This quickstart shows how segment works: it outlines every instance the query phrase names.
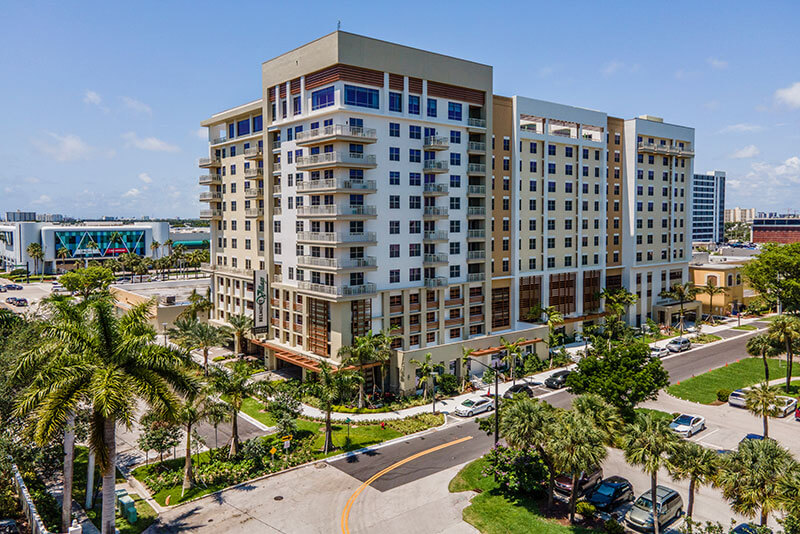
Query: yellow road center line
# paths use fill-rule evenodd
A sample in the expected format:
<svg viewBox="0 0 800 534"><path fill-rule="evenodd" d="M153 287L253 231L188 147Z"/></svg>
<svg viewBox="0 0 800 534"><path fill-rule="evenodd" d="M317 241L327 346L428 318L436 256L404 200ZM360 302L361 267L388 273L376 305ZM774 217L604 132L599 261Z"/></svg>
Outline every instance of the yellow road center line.
<svg viewBox="0 0 800 534"><path fill-rule="evenodd" d="M355 501L364 490L376 480L385 474L403 465L420 457L437 451L472 439L472 436L467 436L462 438L436 446L426 450L416 453L385 468L374 475L362 484L351 496L348 500L343 511L341 519L341 528L343 534L350 534L348 523L350 511Z"/></svg>

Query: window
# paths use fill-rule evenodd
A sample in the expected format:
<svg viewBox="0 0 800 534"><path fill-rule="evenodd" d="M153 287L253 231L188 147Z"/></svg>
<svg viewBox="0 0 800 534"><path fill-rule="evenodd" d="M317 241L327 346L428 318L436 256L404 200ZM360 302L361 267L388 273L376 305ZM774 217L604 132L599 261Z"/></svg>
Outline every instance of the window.
<svg viewBox="0 0 800 534"><path fill-rule="evenodd" d="M389 160L392 161L400 161L400 151L399 147L389 147Z"/></svg>
<svg viewBox="0 0 800 534"><path fill-rule="evenodd" d="M390 270L389 275L389 283L399 283L400 281L400 271L398 270Z"/></svg>
<svg viewBox="0 0 800 534"><path fill-rule="evenodd" d="M419 243L413 243L409 245L409 256L412 257L417 257L421 256L421 248Z"/></svg>
<svg viewBox="0 0 800 534"><path fill-rule="evenodd" d="M565 148L565 156L568 157L573 157L573 147L568 147L570 146L566 147Z"/></svg>
<svg viewBox="0 0 800 534"><path fill-rule="evenodd" d="M409 185L412 186L420 186L421 184L421 175L420 173L412 172L413 173L409 173Z"/></svg>
<svg viewBox="0 0 800 534"><path fill-rule="evenodd" d="M398 112L402 112L402 93L390 92L389 95L389 111Z"/></svg>
<svg viewBox="0 0 800 534"><path fill-rule="evenodd" d="M421 151L418 149L409 149L409 162L415 163L414 162L418 163L421 162Z"/></svg>
<svg viewBox="0 0 800 534"><path fill-rule="evenodd" d="M409 270L409 281L419 281L421 278L421 269L419 268L412 268L410 269Z"/></svg>
<svg viewBox="0 0 800 534"><path fill-rule="evenodd" d="M448 102L448 120L461 121L462 119L462 106L460 103Z"/></svg>
<svg viewBox="0 0 800 534"><path fill-rule="evenodd" d="M412 139L421 139L421 126L409 125L409 138Z"/></svg>
<svg viewBox="0 0 800 534"><path fill-rule="evenodd" d="M252 118L252 126L253 132L259 132L263 130L263 120L262 115L258 115Z"/></svg>
<svg viewBox="0 0 800 534"><path fill-rule="evenodd" d="M450 220L450 225L449 225L451 234L452 233L460 233L460 221L456 220Z"/></svg>
<svg viewBox="0 0 800 534"><path fill-rule="evenodd" d="M556 156L556 146L552 144L549 144L548 147L548 155Z"/></svg>
<svg viewBox="0 0 800 534"><path fill-rule="evenodd" d="M244 119L237 122L237 135L240 136L246 135L250 133L250 123L249 119Z"/></svg>
<svg viewBox="0 0 800 534"><path fill-rule="evenodd" d="M457 197L450 197L450 209L452 210L456 210L461 208L460 202L461 198Z"/></svg>
<svg viewBox="0 0 800 534"><path fill-rule="evenodd" d="M345 85L345 104L373 109L379 109L379 91L374 89Z"/></svg>
<svg viewBox="0 0 800 534"><path fill-rule="evenodd" d="M570 164L566 164L565 167L565 174L569 176L572 176L573 174L573 166Z"/></svg>
<svg viewBox="0 0 800 534"><path fill-rule="evenodd" d="M334 87L331 86L312 92L312 110L316 110L334 105L334 100L335 96Z"/></svg>
<svg viewBox="0 0 800 534"><path fill-rule="evenodd" d="M420 115L420 97L416 95L409 95L408 104L408 110L409 114Z"/></svg>
<svg viewBox="0 0 800 534"><path fill-rule="evenodd" d="M400 124L398 123L391 123L390 121L389 126L389 136L392 137L400 137Z"/></svg>
<svg viewBox="0 0 800 534"><path fill-rule="evenodd" d="M459 175L450 175L450 187L453 188L459 188L461 185L461 180Z"/></svg>
<svg viewBox="0 0 800 534"><path fill-rule="evenodd" d="M461 162L461 154L457 153L450 153L450 165L453 166L460 166Z"/></svg>
<svg viewBox="0 0 800 534"><path fill-rule="evenodd" d="M409 233L412 234L420 234L421 232L421 221L415 220L411 220L413 221L409 221Z"/></svg>
<svg viewBox="0 0 800 534"><path fill-rule="evenodd" d="M450 242L449 245L449 253L452 255L456 255L460 254L460 242L455 241L457 242Z"/></svg>
<svg viewBox="0 0 800 534"><path fill-rule="evenodd" d="M537 171L537 163L535 160L531 160L529 163L529 171L532 172L532 173Z"/></svg>
<svg viewBox="0 0 800 534"><path fill-rule="evenodd" d="M420 209L421 207L421 197L419 196L410 196L409 199L409 209Z"/></svg>
<svg viewBox="0 0 800 534"><path fill-rule="evenodd" d="M399 209L400 207L400 196L398 195L390 195L389 200L389 208L392 209Z"/></svg>
<svg viewBox="0 0 800 534"><path fill-rule="evenodd" d="M398 244L390 244L389 247L389 257L392 258L396 258L400 257L400 245Z"/></svg>
<svg viewBox="0 0 800 534"><path fill-rule="evenodd" d="M392 234L399 234L400 232L400 221L389 221L389 233Z"/></svg>
<svg viewBox="0 0 800 534"><path fill-rule="evenodd" d="M301 98L300 96L295 96L293 99L293 114L295 115L299 115L302 113L302 109Z"/></svg>
<svg viewBox="0 0 800 534"><path fill-rule="evenodd" d="M400 173L397 171L390 171L389 176L389 184L392 185L400 185Z"/></svg>
<svg viewBox="0 0 800 534"><path fill-rule="evenodd" d="M427 116L430 117L436 117L437 115L437 103L436 99L428 98L427 101Z"/></svg>
<svg viewBox="0 0 800 534"><path fill-rule="evenodd" d="M552 181L548 181L548 192L556 192L556 182Z"/></svg>
<svg viewBox="0 0 800 534"><path fill-rule="evenodd" d="M548 174L556 174L556 164L554 163L548 163Z"/></svg>
<svg viewBox="0 0 800 534"><path fill-rule="evenodd" d="M453 278L458 278L460 275L460 266L458 265L451 265L449 270L450 272L450 277Z"/></svg>

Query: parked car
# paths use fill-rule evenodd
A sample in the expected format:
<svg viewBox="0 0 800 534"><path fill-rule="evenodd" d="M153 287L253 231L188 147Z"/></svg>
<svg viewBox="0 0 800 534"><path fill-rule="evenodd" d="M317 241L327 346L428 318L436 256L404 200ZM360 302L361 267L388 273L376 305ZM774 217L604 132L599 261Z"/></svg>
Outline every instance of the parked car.
<svg viewBox="0 0 800 534"><path fill-rule="evenodd" d="M589 472L581 473L578 482L578 496L583 496L596 488L602 482L603 476L602 468L597 467ZM555 482L555 491L566 497L570 497L573 489L572 475L563 474L556 477Z"/></svg>
<svg viewBox="0 0 800 534"><path fill-rule="evenodd" d="M503 394L503 398L508 399L512 398L516 394L522 393L526 394L530 397L533 397L534 394L531 385L524 383L521 383L513 385Z"/></svg>
<svg viewBox="0 0 800 534"><path fill-rule="evenodd" d="M730 532L730 534L756 534L767 527L760 527L752 523L742 523L733 528ZM764 532L772 533L773 531L767 528Z"/></svg>
<svg viewBox="0 0 800 534"><path fill-rule="evenodd" d="M777 407L780 411L778 417L785 417L792 413L796 411L797 405L797 401L795 398L784 396L778 396L779 401Z"/></svg>
<svg viewBox="0 0 800 534"><path fill-rule="evenodd" d="M681 414L672 421L669 426L674 432L683 437L690 437L706 428L705 422L705 418L697 415Z"/></svg>
<svg viewBox="0 0 800 534"><path fill-rule="evenodd" d="M663 358L669 355L671 351L665 347L651 346L651 358Z"/></svg>
<svg viewBox="0 0 800 534"><path fill-rule="evenodd" d="M460 416L469 417L482 412L490 411L493 407L493 401L489 397L477 396L472 396L466 399L459 405L455 408L455 414Z"/></svg>
<svg viewBox="0 0 800 534"><path fill-rule="evenodd" d="M732 391L728 398L728 404L733 407L746 408L746 389L739 389Z"/></svg>
<svg viewBox="0 0 800 534"><path fill-rule="evenodd" d="M16 298L14 304L15 306L20 307L24 307L28 306L28 302L27 299L23 298Z"/></svg>
<svg viewBox="0 0 800 534"><path fill-rule="evenodd" d="M4 285L0 285L0 293L7 292L7 291Z"/></svg>
<svg viewBox="0 0 800 534"><path fill-rule="evenodd" d="M665 347L671 352L675 352L676 353L688 350L691 348L691 343L689 339L685 338L678 338L670 341Z"/></svg>
<svg viewBox="0 0 800 534"><path fill-rule="evenodd" d="M665 526L683 513L683 504L682 499L676 491L665 486L659 485L656 488L656 505L659 527ZM654 531L654 519L652 516L652 508L651 491L647 490L635 501L633 506L625 516L626 524L630 527L637 530L650 531Z"/></svg>
<svg viewBox="0 0 800 534"><path fill-rule="evenodd" d="M587 501L593 505L600 511L610 512L622 504L634 499L634 493L631 483L626 479L619 476L611 476L602 481L587 497Z"/></svg>
<svg viewBox="0 0 800 534"><path fill-rule="evenodd" d="M560 389L565 386L567 377L572 373L568 370L563 370L555 373L549 377L544 381L545 386L551 389Z"/></svg>
<svg viewBox="0 0 800 534"><path fill-rule="evenodd" d="M4 287L8 290L22 290L23 288L23 286L16 284L8 284Z"/></svg>
<svg viewBox="0 0 800 534"><path fill-rule="evenodd" d="M749 440L764 440L764 436L759 434L753 433L747 433L745 437L740 440L739 445Z"/></svg>
<svg viewBox="0 0 800 534"><path fill-rule="evenodd" d="M10 304L15 305L16 301L16 297L9 297L7 298L6 299L6 303Z"/></svg>

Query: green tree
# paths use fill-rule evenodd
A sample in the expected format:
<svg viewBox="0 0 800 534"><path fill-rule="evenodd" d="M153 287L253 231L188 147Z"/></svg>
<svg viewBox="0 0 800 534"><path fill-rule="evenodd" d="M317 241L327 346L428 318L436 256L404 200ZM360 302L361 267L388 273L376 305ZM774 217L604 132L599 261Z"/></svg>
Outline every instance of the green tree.
<svg viewBox="0 0 800 534"><path fill-rule="evenodd" d="M779 401L779 396L766 382L762 384L748 389L745 395L745 407L754 415L762 418L763 424L763 434L765 439L768 438L768 425L769 417L775 417L779 415L780 410L777 406Z"/></svg>
<svg viewBox="0 0 800 534"><path fill-rule="evenodd" d="M607 455L607 450L604 444L605 434L595 426L593 419L575 410L565 412L558 418L553 437L554 464L559 471L571 476L573 490L570 495L569 508L569 515L570 523L575 524L575 510L579 489L579 481L581 473L590 471L600 465Z"/></svg>
<svg viewBox="0 0 800 534"><path fill-rule="evenodd" d="M345 395L350 394L362 380L361 375L347 368L335 370L325 361L320 361L317 376L318 380L308 384L309 391L318 398L325 414L325 434L323 448L323 453L326 454L333 450L331 413L335 404Z"/></svg>
<svg viewBox="0 0 800 534"><path fill-rule="evenodd" d="M225 405L213 399L207 387L194 392L190 392L182 401L177 412L177 421L183 428L185 439L185 449L184 472L181 497L195 485L195 479L193 470L191 449L193 432L195 427L204 421L217 421Z"/></svg>
<svg viewBox="0 0 800 534"><path fill-rule="evenodd" d="M63 262L65 262L66 259L70 257L70 253L68 249L67 248L62 246L56 251L56 257ZM63 263L62 264L63 267Z"/></svg>
<svg viewBox="0 0 800 534"><path fill-rule="evenodd" d="M510 342L501 336L500 340L500 344L504 347L505 353L503 361L508 363L510 372L512 377L512 384L515 384L516 376L516 365L517 361L522 359L522 349L520 345L526 340L523 337L514 342Z"/></svg>
<svg viewBox="0 0 800 534"><path fill-rule="evenodd" d="M145 413L139 420L139 424L141 431L137 440L137 444L139 448L147 453L152 450L159 454L159 461L163 463L163 457L164 453L169 451L180 442L181 433L180 428L175 425L175 422L166 420L162 415L155 411L151 410Z"/></svg>
<svg viewBox="0 0 800 534"><path fill-rule="evenodd" d="M247 315L241 314L229 316L227 320L230 326L235 342L235 352L237 356L241 355L244 351L247 335L253 329L253 319Z"/></svg>
<svg viewBox="0 0 800 534"><path fill-rule="evenodd" d="M180 314L183 316L188 316L196 319L200 314L208 314L214 307L210 292L210 288L208 288L205 296L201 295L194 288L188 298L190 305Z"/></svg>
<svg viewBox="0 0 800 534"><path fill-rule="evenodd" d="M699 290L692 282L686 282L684 283L676 283L672 285L670 289L662 291L660 294L661 297L670 299L679 303L680 308L679 317L679 323L680 335L682 338L685 327L684 318L685 320L685 304L689 302L693 302Z"/></svg>
<svg viewBox="0 0 800 534"><path fill-rule="evenodd" d="M28 417L34 428L34 436L38 443L46 443L63 431L69 416L83 403L91 406L90 434L89 443L103 474L102 534L113 534L115 527L114 492L115 487L116 425L120 423L131 426L137 398L167 417L174 416L177 404L176 391L185 393L196 389L196 384L185 370L188 358L182 353L154 343L156 333L147 321L149 303L133 307L118 319L108 299L99 299L82 306L76 321L71 313L46 325L42 330L43 347L22 356L14 377L31 385L20 395L17 405L17 415Z"/></svg>
<svg viewBox="0 0 800 534"><path fill-rule="evenodd" d="M779 302L784 310L793 313L800 311L800 242L782 245L772 244L765 244L758 255L742 267L742 273L752 288L758 292L761 297L773 307Z"/></svg>
<svg viewBox="0 0 800 534"><path fill-rule="evenodd" d="M764 368L765 382L769 383L769 368L767 356L776 356L778 351L769 335L765 334L759 334L748 339L746 346L746 350L749 355L762 358Z"/></svg>
<svg viewBox="0 0 800 534"><path fill-rule="evenodd" d="M39 263L44 257L43 249L39 243L31 243L27 246L26 251L27 255L34 260L34 274L39 274Z"/></svg>
<svg viewBox="0 0 800 534"><path fill-rule="evenodd" d="M77 293L82 299L86 300L93 294L106 292L108 288L115 280L114 274L108 269L104 267L87 267L66 273L60 277L59 281L67 291Z"/></svg>
<svg viewBox="0 0 800 534"><path fill-rule="evenodd" d="M751 238L751 232L750 225L744 222L726 222L724 225L724 238L726 241L743 242L749 242Z"/></svg>
<svg viewBox="0 0 800 534"><path fill-rule="evenodd" d="M687 507L687 517L691 518L693 513L694 499L695 494L702 486L712 483L719 467L719 454L715 451L690 441L681 441L679 445L669 458L668 467L671 476L676 480L689 480L689 495Z"/></svg>
<svg viewBox="0 0 800 534"><path fill-rule="evenodd" d="M208 323L201 322L196 319L179 318L173 323L174 327L169 330L169 336L173 338L178 345L188 350L201 350L203 355L204 366L204 373L207 377L209 373L208 357L210 349L217 346L221 346L227 343L230 339L231 335L227 328L217 327Z"/></svg>
<svg viewBox="0 0 800 534"><path fill-rule="evenodd" d="M595 393L617 408L626 420L632 420L634 407L641 402L657 398L658 391L669 384L669 374L663 367L660 359L651 357L649 346L641 341L629 342L613 342L610 347L604 345L600 346L579 361L575 370L567 379L566 384L572 394Z"/></svg>
<svg viewBox="0 0 800 534"><path fill-rule="evenodd" d="M800 338L800 318L793 316L783 315L776 318L771 323L768 329L768 333L774 345L785 347L787 367L786 380L786 391L790 391L790 384L792 376L793 356L793 347Z"/></svg>
<svg viewBox="0 0 800 534"><path fill-rule="evenodd" d="M281 390L267 403L267 411L274 417L279 435L293 435L297 430L296 420L302 412L300 401L289 391Z"/></svg>
<svg viewBox="0 0 800 534"><path fill-rule="evenodd" d="M741 443L737 450L725 455L721 462L721 467L716 477L716 484L721 490L724 498L728 500L734 512L750 518L760 515L760 526L766 526L770 514L781 509L781 479L795 465L791 455L774 440L765 439L763 440L746 440Z"/></svg>
<svg viewBox="0 0 800 534"><path fill-rule="evenodd" d="M422 383L423 393L423 399L427 400L428 397L429 383L432 376L435 371L435 366L431 363L432 357L431 353L426 353L424 362L416 359L410 359L409 362L417 367L418 380L418 384Z"/></svg>
<svg viewBox="0 0 800 534"><path fill-rule="evenodd" d="M658 470L669 465L668 460L678 447L679 439L669 426L668 421L655 417L650 412L646 415L638 415L634 423L627 426L626 430L622 438L624 455L627 462L634 466L641 467L651 478L651 488L652 516L655 520L659 517L656 507L656 490L658 483ZM657 519L654 523L654 533L659 534L661 528Z"/></svg>
<svg viewBox="0 0 800 534"><path fill-rule="evenodd" d="M698 291L705 294L709 295L709 309L710 323L713 324L715 323L714 314L714 308L713 304L715 295L724 294L727 292L727 289L723 287L715 285L713 281L709 280L706 285L699 288Z"/></svg>
<svg viewBox="0 0 800 534"><path fill-rule="evenodd" d="M358 408L364 408L365 392L364 385L366 381L365 366L375 360L376 342L374 334L371 331L362 336L356 336L353 341L352 345L347 345L340 348L338 353L340 357L345 357L342 365L352 365L357 368L363 379L359 384L358 399Z"/></svg>
<svg viewBox="0 0 800 534"><path fill-rule="evenodd" d="M259 395L268 395L272 390L267 382L250 380L250 368L245 362L235 362L231 370L216 367L211 369L210 382L215 392L222 396L228 404L231 418L231 433L229 453L230 458L235 456L239 453L240 442L237 415L241 410L244 400L249 397Z"/></svg>
<svg viewBox="0 0 800 534"><path fill-rule="evenodd" d="M593 393L585 393L573 399L573 410L583 415L590 419L594 423L595 427L603 433L604 441L607 445L613 445L620 432L623 428L625 423L617 408L604 400L601 396Z"/></svg>
<svg viewBox="0 0 800 534"><path fill-rule="evenodd" d="M393 327L388 329L383 330L375 336L375 342L374 361L379 362L380 384L381 392L385 393L387 385L386 382L386 371L393 353L392 345L397 336L394 334L400 327Z"/></svg>
<svg viewBox="0 0 800 534"><path fill-rule="evenodd" d="M150 249L153 254L154 259L156 256L157 251L160 249L161 245L158 241L154 239L151 243L150 248Z"/></svg>
<svg viewBox="0 0 800 534"><path fill-rule="evenodd" d="M462 345L462 355L459 361L459 369L460 391L462 393L466 391L466 387L469 379L469 359L471 355L476 349L464 347Z"/></svg>

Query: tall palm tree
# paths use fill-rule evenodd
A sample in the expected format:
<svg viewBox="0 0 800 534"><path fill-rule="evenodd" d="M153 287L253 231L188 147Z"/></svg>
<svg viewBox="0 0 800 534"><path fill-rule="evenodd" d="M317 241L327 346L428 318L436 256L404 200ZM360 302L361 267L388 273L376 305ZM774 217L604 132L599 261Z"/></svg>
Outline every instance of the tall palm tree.
<svg viewBox="0 0 800 534"><path fill-rule="evenodd" d="M20 397L17 404L17 415L30 417L37 442L46 443L64 430L70 413L74 413L81 403L89 403L91 411L89 443L103 474L102 534L113 534L115 530L114 492L115 488L116 425L120 423L130 426L133 422L137 397L166 416L175 417L178 401L174 391L187 393L196 389L195 382L185 369L188 362L185 354L155 343L155 332L148 322L149 302L133 307L118 319L108 298L88 302L76 315L81 318L77 321L70 315L55 320L45 326L42 333L44 341L42 348L23 356L14 375L20 379L29 378L31 384Z"/></svg>
<svg viewBox="0 0 800 534"><path fill-rule="evenodd" d="M191 452L192 434L194 427L204 421L211 419L217 419L221 403L217 402L210 396L208 391L200 390L188 394L179 405L176 422L182 425L185 433L185 452L184 473L181 497L194 486L195 480L192 465L192 456Z"/></svg>
<svg viewBox="0 0 800 534"><path fill-rule="evenodd" d="M259 395L268 395L272 389L266 381L250 381L251 376L249 366L244 362L235 362L231 370L219 367L211 369L210 382L215 392L225 397L228 404L231 418L231 432L229 456L234 458L239 452L240 442L238 424L238 414L242 407L243 401L250 396Z"/></svg>
<svg viewBox="0 0 800 534"><path fill-rule="evenodd" d="M213 326L213 325L190 318L178 318L173 324L174 326L168 332L177 344L187 350L202 350L204 365L204 374L208 377L208 358L210 349L216 346L221 346L225 344L230 340L231 334L227 328Z"/></svg>
<svg viewBox="0 0 800 534"><path fill-rule="evenodd" d="M184 316L189 316L196 319L199 314L208 313L214 308L214 305L210 295L210 288L208 289L205 296L198 293L196 289L193 289L188 298L190 305L180 314Z"/></svg>
<svg viewBox="0 0 800 534"><path fill-rule="evenodd" d="M430 380L435 370L435 366L431 362L432 354L426 352L424 362L416 359L410 359L409 362L417 367L419 374L419 383L421 383L423 388L423 400L427 400L428 397L429 385Z"/></svg>
<svg viewBox="0 0 800 534"><path fill-rule="evenodd" d="M392 344L397 337L393 332L400 330L397 326L386 329L384 329L375 336L375 342L374 361L379 362L380 384L381 392L386 393L386 371L394 351ZM373 382L373 396L375 393L375 382Z"/></svg>
<svg viewBox="0 0 800 534"><path fill-rule="evenodd" d="M658 519L657 506L656 490L658 483L658 473L659 469L668 465L669 456L673 454L677 448L679 439L669 426L668 420L654 418L649 412L647 415L639 415L633 424L628 425L622 438L624 455L627 462L632 465L641 467L650 476L651 486L652 518ZM660 526L657 519L654 523L654 533L659 534Z"/></svg>
<svg viewBox="0 0 800 534"><path fill-rule="evenodd" d="M685 303L694 301L698 290L692 282L686 282L684 283L676 283L669 289L661 292L660 296L664 298L668 298L678 302L680 306L679 327L680 331L680 335L682 338L684 331L684 323L685 311L684 307Z"/></svg>
<svg viewBox="0 0 800 534"><path fill-rule="evenodd" d="M588 472L600 465L607 455L607 450L604 444L605 434L596 427L592 419L576 411L565 411L558 420L553 437L554 462L559 472L570 474L572 481L572 490L569 503L569 515L570 523L575 524L575 511L578 493L580 473Z"/></svg>
<svg viewBox="0 0 800 534"><path fill-rule="evenodd" d="M325 434L323 448L323 453L326 454L335 448L332 440L332 430L331 413L335 404L344 396L350 393L363 379L361 375L349 369L343 368L335 371L326 361L320 361L317 376L318 380L307 385L313 395L319 399L325 414Z"/></svg>
<svg viewBox="0 0 800 534"><path fill-rule="evenodd" d="M747 341L746 350L748 354L757 357L761 357L764 365L765 382L769 384L769 368L767 356L773 356L777 355L778 351L775 347L772 340L768 334L760 334L759 335L752 337Z"/></svg>
<svg viewBox="0 0 800 534"><path fill-rule="evenodd" d="M500 344L505 348L505 355L502 361L506 361L509 365L512 378L512 385L515 385L516 375L516 363L518 359L521 359L522 355L522 349L520 345L526 339L521 338L514 342L509 342L502 337L500 339Z"/></svg>
<svg viewBox="0 0 800 534"><path fill-rule="evenodd" d="M712 483L718 471L719 465L719 454L715 451L690 441L681 441L674 453L670 456L668 469L674 480L689 480L689 493L687 509L687 517L691 518L693 513L694 496L700 487Z"/></svg>
<svg viewBox="0 0 800 534"><path fill-rule="evenodd" d="M253 319L247 315L241 314L229 316L227 320L231 327L231 331L234 337L235 343L235 352L238 358L244 351L243 344L246 340L247 333L251 331L253 327Z"/></svg>
<svg viewBox="0 0 800 534"><path fill-rule="evenodd" d="M477 349L473 348L462 347L462 355L459 362L459 376L461 385L460 390L463 393L466 389L466 385L468 381L469 377L469 368L468 363L472 353Z"/></svg>
<svg viewBox="0 0 800 534"><path fill-rule="evenodd" d="M154 239L151 243L150 248L151 252L153 253L153 257L156 258L157 256L157 251L160 249L161 245L158 241Z"/></svg>
<svg viewBox="0 0 800 534"><path fill-rule="evenodd" d="M800 471L796 469L791 469L780 476L779 483L779 505L786 514L795 518L800 517Z"/></svg>
<svg viewBox="0 0 800 534"><path fill-rule="evenodd" d="M786 315L782 315L773 320L768 329L768 333L774 344L785 347L787 365L786 384L786 391L790 391L790 384L792 375L793 355L793 346L800 338L800 320L796 316Z"/></svg>
<svg viewBox="0 0 800 534"><path fill-rule="evenodd" d="M758 417L762 417L763 423L763 434L765 439L768 438L768 425L769 417L775 417L779 415L780 410L777 406L779 401L779 397L776 391L770 388L766 382L760 385L751 388L746 392L745 399L745 406L752 414Z"/></svg>
<svg viewBox="0 0 800 534"><path fill-rule="evenodd" d="M172 239L167 239L163 244L164 247L167 247L167 254L168 256L172 255L172 248L174 243Z"/></svg>
<svg viewBox="0 0 800 534"><path fill-rule="evenodd" d="M64 248L63 246L58 249L56 253L56 257L64 263L66 259L69 258L70 254L69 250L65 247Z"/></svg>
<svg viewBox="0 0 800 534"><path fill-rule="evenodd" d="M699 292L706 293L709 297L710 321L713 325L715 322L714 317L714 313L713 300L716 295L727 293L727 289L723 287L715 285L713 281L709 280L705 286L699 288Z"/></svg>
<svg viewBox="0 0 800 534"><path fill-rule="evenodd" d="M352 345L342 346L339 350L338 354L342 357L347 356L344 360L343 364L356 366L364 379L359 385L358 400L358 407L363 409L364 405L365 394L364 385L366 381L366 377L364 369L366 365L375 361L376 345L375 335L370 331L364 335L355 337L353 341Z"/></svg>
<svg viewBox="0 0 800 534"><path fill-rule="evenodd" d="M574 398L572 405L574 410L592 420L594 424L603 434L605 443L609 445L613 445L615 440L624 426L624 421L618 409L604 400L600 395L592 393L587 393Z"/></svg>
<svg viewBox="0 0 800 534"><path fill-rule="evenodd" d="M552 438L559 414L558 409L543 401L523 396L509 403L503 403L502 414L500 425L501 434L510 446L519 449L526 449L533 447L542 459L548 469L547 512L552 510L556 471L554 460L553 442Z"/></svg>
<svg viewBox="0 0 800 534"><path fill-rule="evenodd" d="M41 245L38 243L30 243L26 248L26 254L34 260L34 274L38 274L39 270L39 262L43 257L43 251Z"/></svg>
<svg viewBox="0 0 800 534"><path fill-rule="evenodd" d="M775 440L766 439L762 440L746 440L741 443L737 450L725 455L721 462L721 468L717 474L715 483L721 490L724 498L729 501L733 512L751 518L760 515L760 525L766 527L770 514L780 509L782 500L781 487L781 480L792 468L794 462L790 453Z"/></svg>
<svg viewBox="0 0 800 534"><path fill-rule="evenodd" d="M546 323L548 327L548 342L547 342L550 361L548 366L552 367L553 350L553 346L560 344L561 336L556 334L556 328L560 325L564 323L564 318L560 311L554 306L546 307L543 312L546 318Z"/></svg>

